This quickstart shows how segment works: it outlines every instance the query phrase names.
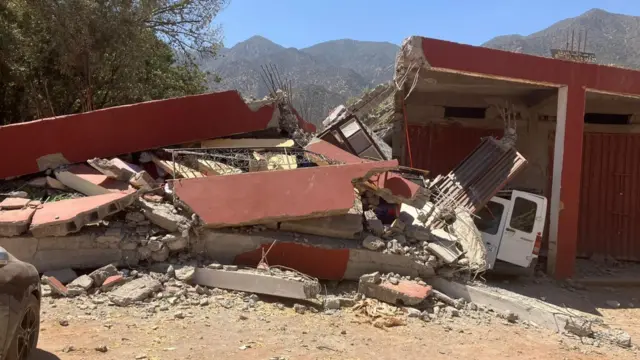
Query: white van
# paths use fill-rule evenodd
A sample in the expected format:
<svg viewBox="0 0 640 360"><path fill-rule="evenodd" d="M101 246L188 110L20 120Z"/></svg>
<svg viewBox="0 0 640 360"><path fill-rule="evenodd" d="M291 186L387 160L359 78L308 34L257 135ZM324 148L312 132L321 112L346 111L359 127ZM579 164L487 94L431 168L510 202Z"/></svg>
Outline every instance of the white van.
<svg viewBox="0 0 640 360"><path fill-rule="evenodd" d="M494 269L503 262L525 269L533 270L535 266L540 251L546 218L547 202L545 197L522 191L514 190L501 191L492 198L487 205L476 214L474 221L481 234L487 250L487 259L488 269Z"/></svg>

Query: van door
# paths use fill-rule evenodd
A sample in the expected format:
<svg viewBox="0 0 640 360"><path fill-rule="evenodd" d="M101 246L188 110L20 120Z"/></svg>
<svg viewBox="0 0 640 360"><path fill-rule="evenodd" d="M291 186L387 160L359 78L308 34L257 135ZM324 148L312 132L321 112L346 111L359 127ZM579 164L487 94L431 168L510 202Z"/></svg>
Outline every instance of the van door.
<svg viewBox="0 0 640 360"><path fill-rule="evenodd" d="M537 257L537 252L533 249L540 246L535 242L542 237L544 226L547 202L546 198L525 192L517 191L513 191L512 194L508 216L503 232L497 256L498 259L507 262L523 267L529 267L533 259Z"/></svg>
<svg viewBox="0 0 640 360"><path fill-rule="evenodd" d="M497 257L499 248L507 217L511 205L511 201L498 197L494 197L478 212L474 218L474 222L476 226L481 233L483 242L485 245L487 253L487 269L493 268Z"/></svg>

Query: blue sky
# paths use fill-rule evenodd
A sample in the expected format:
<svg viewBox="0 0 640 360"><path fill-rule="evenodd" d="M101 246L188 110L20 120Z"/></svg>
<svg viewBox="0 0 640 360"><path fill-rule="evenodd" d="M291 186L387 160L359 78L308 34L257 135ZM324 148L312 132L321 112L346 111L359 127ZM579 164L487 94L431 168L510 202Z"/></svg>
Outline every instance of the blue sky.
<svg viewBox="0 0 640 360"><path fill-rule="evenodd" d="M419 35L475 45L479 45L497 35L514 34L528 35L565 18L577 16L592 8L601 8L610 12L640 16L640 0L414 0L231 0L230 4L213 22L223 27L225 47L230 47L254 35L261 35L283 46L301 48L325 41L348 38L357 40L386 41L398 44L409 35Z"/></svg>

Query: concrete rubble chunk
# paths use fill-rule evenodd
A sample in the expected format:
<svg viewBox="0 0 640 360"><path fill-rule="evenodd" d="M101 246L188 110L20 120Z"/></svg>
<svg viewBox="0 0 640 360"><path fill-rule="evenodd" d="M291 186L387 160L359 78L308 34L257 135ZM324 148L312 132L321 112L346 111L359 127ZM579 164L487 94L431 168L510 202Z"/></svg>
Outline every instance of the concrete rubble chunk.
<svg viewBox="0 0 640 360"><path fill-rule="evenodd" d="M142 169L136 169L136 166L125 162L118 158L114 158L110 160L103 159L99 158L87 159L87 163L95 169L105 175L113 179L128 182L130 178L134 176L134 174Z"/></svg>
<svg viewBox="0 0 640 360"><path fill-rule="evenodd" d="M130 188L128 183L112 179L96 170L84 164L78 164L56 169L54 173L57 179L66 186L88 196L102 195L115 191L128 191Z"/></svg>
<svg viewBox="0 0 640 360"><path fill-rule="evenodd" d="M456 244L460 241L453 235L448 233L442 229L436 229L431 232L434 242L429 243L427 247L429 251L447 264L455 263L462 255Z"/></svg>
<svg viewBox="0 0 640 360"><path fill-rule="evenodd" d="M78 277L77 273L71 268L67 268L63 269L46 271L43 275L47 277L53 277L59 280L63 284L67 285L73 281Z"/></svg>
<svg viewBox="0 0 640 360"><path fill-rule="evenodd" d="M427 298L432 290L431 286L420 285L414 282L405 280L399 280L398 284L394 285L389 282L384 280L379 284L372 282L368 277L359 281L358 292L368 297L377 299L384 302L396 305L410 306L414 306L419 304Z"/></svg>
<svg viewBox="0 0 640 360"><path fill-rule="evenodd" d="M167 260L170 254L169 250L166 246L162 245L160 249L157 251L152 251L150 256L153 261L157 261L161 262Z"/></svg>
<svg viewBox="0 0 640 360"><path fill-rule="evenodd" d="M161 238L161 240L170 251L179 251L185 249L189 246L189 238L181 235L182 234L168 234Z"/></svg>
<svg viewBox="0 0 640 360"><path fill-rule="evenodd" d="M381 220L377 219L369 219L368 221L367 219L368 228L374 235L378 236L382 236L384 232L384 226Z"/></svg>
<svg viewBox="0 0 640 360"><path fill-rule="evenodd" d="M140 203L142 208L143 213L150 222L170 232L175 232L186 229L190 227L190 221L185 217L175 212L176 210L174 206L166 203L155 203L140 199Z"/></svg>
<svg viewBox="0 0 640 360"><path fill-rule="evenodd" d="M351 180L360 176L371 168L382 166L398 166L396 161L304 168L288 171L268 171L192 179L185 179L174 184L174 190L179 199L200 217L206 227L214 228L271 223L275 221L284 221L299 220L345 214L353 207L355 197ZM249 204L261 204L253 207Z"/></svg>
<svg viewBox="0 0 640 360"><path fill-rule="evenodd" d="M284 222L280 223L280 230L331 237L347 239L355 239L359 238L363 230L362 220L362 216L358 214L343 214L345 215L327 216L329 217Z"/></svg>
<svg viewBox="0 0 640 360"><path fill-rule="evenodd" d="M142 170L133 175L129 180L129 183L135 187L146 191L150 191L158 187L157 183L146 171Z"/></svg>
<svg viewBox="0 0 640 360"><path fill-rule="evenodd" d="M101 195L74 199L63 200L55 202L43 204L35 213L30 224L30 231L35 237L62 236L79 231L84 225L97 222L110 215L117 213L133 203L137 195L136 193L118 192Z"/></svg>
<svg viewBox="0 0 640 360"><path fill-rule="evenodd" d="M320 292L320 283L316 280L297 280L289 278L269 275L269 274L252 271L233 271L217 270L205 268L196 268L193 282L198 285L253 293L269 295L294 299L311 299L316 297Z"/></svg>
<svg viewBox="0 0 640 360"><path fill-rule="evenodd" d="M482 235L476 226L471 216L466 210L458 209L456 212L456 219L452 225L453 233L458 239L466 258L469 260L469 267L471 271L478 272L486 270L487 266L487 257L485 244L482 239Z"/></svg>
<svg viewBox="0 0 640 360"><path fill-rule="evenodd" d="M97 286L101 286L108 277L113 276L118 274L118 270L113 264L109 264L96 270L89 274L89 277L91 277L96 287Z"/></svg>
<svg viewBox="0 0 640 360"><path fill-rule="evenodd" d="M68 288L71 289L80 289L84 291L88 291L93 286L94 282L92 278L88 275L82 275L74 280L70 283L68 284Z"/></svg>
<svg viewBox="0 0 640 360"><path fill-rule="evenodd" d="M195 272L195 267L191 266L179 266L175 268L175 275L176 279L181 280L179 281L189 282L194 278Z"/></svg>
<svg viewBox="0 0 640 360"><path fill-rule="evenodd" d="M25 207L29 204L31 200L30 199L14 197L8 197L1 201L0 202L0 210L14 210L21 209Z"/></svg>
<svg viewBox="0 0 640 360"><path fill-rule="evenodd" d="M113 303L118 306L126 306L138 301L144 300L148 298L153 294L161 290L163 285L159 281L148 276L144 276L133 280L125 284L110 292L107 297Z"/></svg>
<svg viewBox="0 0 640 360"><path fill-rule="evenodd" d="M34 208L28 207L20 210L0 210L0 237L11 237L20 235L28 231L31 222L36 209Z"/></svg>
<svg viewBox="0 0 640 360"><path fill-rule="evenodd" d="M363 241L362 246L369 250L375 251L379 251L383 250L386 246L386 245L383 240L373 235L367 235Z"/></svg>

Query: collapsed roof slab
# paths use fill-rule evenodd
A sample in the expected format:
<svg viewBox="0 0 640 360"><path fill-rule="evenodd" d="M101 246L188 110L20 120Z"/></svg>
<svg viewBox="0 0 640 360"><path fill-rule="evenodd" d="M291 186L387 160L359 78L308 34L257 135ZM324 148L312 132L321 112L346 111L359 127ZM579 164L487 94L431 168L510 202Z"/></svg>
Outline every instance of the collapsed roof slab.
<svg viewBox="0 0 640 360"><path fill-rule="evenodd" d="M258 107L247 105L236 91L222 92L147 102L104 109L85 113L61 116L24 123L0 126L0 153L8 156L0 156L0 179L38 172L63 163L75 163L98 157L107 157L177 144L279 127L279 111L274 100Z"/></svg>
<svg viewBox="0 0 640 360"><path fill-rule="evenodd" d="M297 220L343 214L347 213L354 203L355 195L351 181L366 174L369 170L377 168L396 167L399 162L393 160L358 164L313 167L290 170L269 171L178 180L174 182L174 189L177 196L199 216L207 227L213 228L261 224L277 221Z"/></svg>

